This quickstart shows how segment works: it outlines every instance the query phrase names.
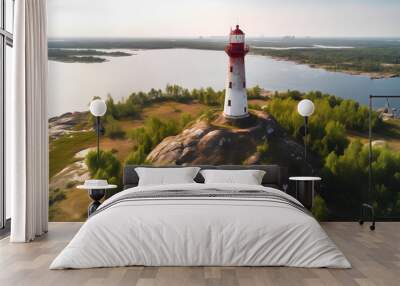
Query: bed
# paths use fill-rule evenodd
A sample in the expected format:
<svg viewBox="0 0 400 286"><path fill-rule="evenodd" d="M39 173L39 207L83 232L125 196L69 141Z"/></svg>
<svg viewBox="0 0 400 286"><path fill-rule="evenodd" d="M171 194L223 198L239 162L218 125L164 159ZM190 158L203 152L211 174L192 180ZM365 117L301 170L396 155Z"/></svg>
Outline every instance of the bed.
<svg viewBox="0 0 400 286"><path fill-rule="evenodd" d="M266 170L260 185L205 183L200 172L195 178L193 183L143 186L138 186L139 178L134 166L125 166L123 180L125 190L106 200L86 222L71 241L50 265L50 269L110 267L141 265L148 266L276 266L350 268L350 263L313 217L297 200L280 190L287 177L285 169L275 165L254 166L198 166L203 170L207 169L236 170L249 169Z"/></svg>

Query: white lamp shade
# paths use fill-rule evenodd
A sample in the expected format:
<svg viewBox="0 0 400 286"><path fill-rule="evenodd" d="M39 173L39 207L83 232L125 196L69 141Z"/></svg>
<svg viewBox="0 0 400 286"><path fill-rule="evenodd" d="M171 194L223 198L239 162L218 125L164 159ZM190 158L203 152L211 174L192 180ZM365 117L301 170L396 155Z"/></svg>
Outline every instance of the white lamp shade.
<svg viewBox="0 0 400 286"><path fill-rule="evenodd" d="M304 117L307 117L312 115L315 109L315 107L312 101L308 99L304 99L299 102L297 107L298 111L299 114Z"/></svg>
<svg viewBox="0 0 400 286"><path fill-rule="evenodd" d="M92 115L97 117L102 116L106 113L107 107L105 101L101 99L96 99L92 101L90 105L90 111Z"/></svg>

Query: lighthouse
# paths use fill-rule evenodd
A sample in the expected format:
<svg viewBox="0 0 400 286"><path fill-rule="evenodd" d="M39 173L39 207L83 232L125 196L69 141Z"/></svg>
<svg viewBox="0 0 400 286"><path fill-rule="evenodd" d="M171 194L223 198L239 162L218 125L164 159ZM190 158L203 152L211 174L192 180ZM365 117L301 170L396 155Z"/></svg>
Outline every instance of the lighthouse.
<svg viewBox="0 0 400 286"><path fill-rule="evenodd" d="M229 38L229 44L225 47L225 51L229 57L226 86L224 106L224 111L223 113L225 117L234 119L248 117L248 112L246 88L245 65L244 58L249 50L247 45L245 45L245 35L241 29L239 29L239 25L236 25L236 30L231 30Z"/></svg>

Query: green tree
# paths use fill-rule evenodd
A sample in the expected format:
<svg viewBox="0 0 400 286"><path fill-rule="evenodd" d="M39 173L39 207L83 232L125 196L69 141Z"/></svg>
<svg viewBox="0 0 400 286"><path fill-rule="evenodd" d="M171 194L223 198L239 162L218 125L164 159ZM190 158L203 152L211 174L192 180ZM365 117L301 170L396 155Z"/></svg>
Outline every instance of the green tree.
<svg viewBox="0 0 400 286"><path fill-rule="evenodd" d="M120 185L121 171L121 165L117 158L111 152L105 151L100 151L99 160L97 160L97 151L91 151L86 155L85 162L88 167L89 172L91 177L95 179L103 179L107 180L109 184L113 184Z"/></svg>
<svg viewBox="0 0 400 286"><path fill-rule="evenodd" d="M247 94L249 99L257 99L261 97L262 88L259 86L257 85L251 88L247 89Z"/></svg>
<svg viewBox="0 0 400 286"><path fill-rule="evenodd" d="M127 165L138 165L146 163L146 159L147 153L145 153L144 148L143 146L139 146L136 150L130 153L126 159L124 164Z"/></svg>
<svg viewBox="0 0 400 286"><path fill-rule="evenodd" d="M324 177L328 190L325 196L330 205L336 208L344 210L353 215L357 215L361 202L367 200L372 201L376 209L378 215L385 216L397 215L400 214L399 188L400 184L400 153L393 152L386 147L381 147L373 148L373 160L372 164L373 180L373 193L368 195L368 163L369 157L368 146L363 144L359 141L354 141L347 147L342 155L338 155L334 152L330 153L325 160Z"/></svg>
<svg viewBox="0 0 400 286"><path fill-rule="evenodd" d="M346 130L344 125L336 121L329 121L325 128L325 134L321 141L322 145L322 150L320 150L320 154L327 155L333 151L337 154L343 154L344 150L347 146L349 142L346 135Z"/></svg>
<svg viewBox="0 0 400 286"><path fill-rule="evenodd" d="M106 102L107 110L107 114L111 115L114 118L119 119L120 117L120 113L119 115L118 109L114 102L114 99L110 96L112 95L108 94Z"/></svg>

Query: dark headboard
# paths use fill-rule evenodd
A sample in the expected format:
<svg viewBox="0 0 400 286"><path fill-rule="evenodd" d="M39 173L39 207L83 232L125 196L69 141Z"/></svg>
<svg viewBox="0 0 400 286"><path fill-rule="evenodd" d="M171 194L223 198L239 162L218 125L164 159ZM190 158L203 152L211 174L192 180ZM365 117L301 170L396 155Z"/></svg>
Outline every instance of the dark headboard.
<svg viewBox="0 0 400 286"><path fill-rule="evenodd" d="M262 181L262 185L282 189L282 185L287 183L287 168L276 165L220 165L216 166L210 165L194 165L195 167L199 167L202 169L215 169L236 170L257 169L266 171ZM124 189L134 187L138 185L139 178L135 170L136 167L169 168L175 168L188 167L186 166L175 165L171 166L154 166L132 165L128 165L124 167L123 181ZM200 183L204 183L204 179L199 172L195 179L196 182Z"/></svg>

